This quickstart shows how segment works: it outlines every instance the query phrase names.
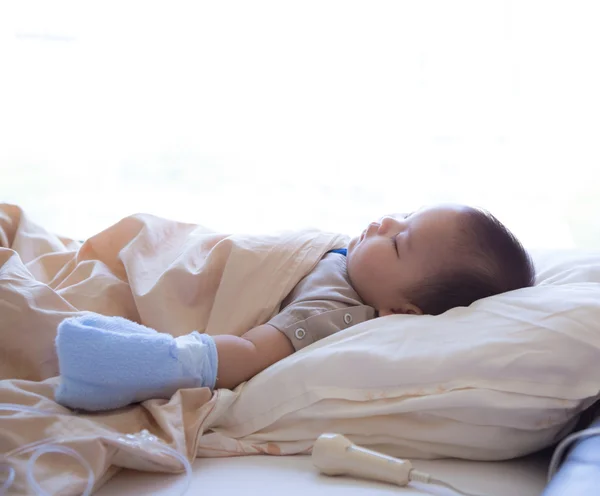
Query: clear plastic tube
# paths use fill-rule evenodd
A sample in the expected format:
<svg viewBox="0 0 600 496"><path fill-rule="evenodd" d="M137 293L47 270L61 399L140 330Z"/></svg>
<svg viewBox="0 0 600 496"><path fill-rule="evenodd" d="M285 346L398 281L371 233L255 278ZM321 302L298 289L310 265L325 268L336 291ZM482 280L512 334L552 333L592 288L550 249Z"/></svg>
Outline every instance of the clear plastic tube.
<svg viewBox="0 0 600 496"><path fill-rule="evenodd" d="M48 411L41 410L36 408L23 405L14 404L10 403L0 403L0 411L10 411L26 413L45 416L50 415L57 415L61 413Z"/></svg>
<svg viewBox="0 0 600 496"><path fill-rule="evenodd" d="M60 453L75 459L87 470L87 484L82 496L87 496L91 495L95 481L95 477L92 467L77 451L69 447L59 445L61 439L47 438L17 448L3 455L0 459L0 468L5 468L9 476L0 488L0 496L5 494L15 481L15 470L10 464L10 457L28 452L32 452L26 467L26 476L28 484L37 496L49 496L47 492L42 489L34 475L34 468L38 458L47 453ZM182 465L185 470L185 486L181 492L182 496L188 491L191 482L192 472L191 464L185 456L174 449L156 440L145 438L142 443L151 445L153 450L177 459ZM7 403L0 403L0 410L19 412L42 416L55 415L61 415L61 413L45 411L26 406ZM62 442L89 439L89 437L72 437L74 438L63 439Z"/></svg>
<svg viewBox="0 0 600 496"><path fill-rule="evenodd" d="M13 484L15 477L15 471L13 467L7 462L0 462L0 469L8 472L8 476L6 480L0 488L0 496L3 496Z"/></svg>
<svg viewBox="0 0 600 496"><path fill-rule="evenodd" d="M32 454L27 464L26 475L30 487L35 491L37 496L51 496L43 490L33 474L35 464L38 458L44 454L49 453L61 453L76 459L88 472L88 478L85 490L83 491L82 496L90 496L95 482L95 476L92 468L86 460L77 452L71 448L52 444L38 447Z"/></svg>

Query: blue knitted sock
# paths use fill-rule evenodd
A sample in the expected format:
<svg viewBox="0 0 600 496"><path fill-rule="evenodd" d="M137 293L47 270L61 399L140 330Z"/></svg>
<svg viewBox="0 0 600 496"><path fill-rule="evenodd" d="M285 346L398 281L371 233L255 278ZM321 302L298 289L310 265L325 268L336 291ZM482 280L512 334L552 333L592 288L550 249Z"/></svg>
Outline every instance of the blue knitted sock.
<svg viewBox="0 0 600 496"><path fill-rule="evenodd" d="M200 387L215 388L218 359L216 347L212 337L196 332L176 338L120 317L111 317L90 313L79 317L69 318L59 324L56 344L61 379L55 395L57 403L71 408L91 411L112 409L153 398L170 398L178 389Z"/></svg>

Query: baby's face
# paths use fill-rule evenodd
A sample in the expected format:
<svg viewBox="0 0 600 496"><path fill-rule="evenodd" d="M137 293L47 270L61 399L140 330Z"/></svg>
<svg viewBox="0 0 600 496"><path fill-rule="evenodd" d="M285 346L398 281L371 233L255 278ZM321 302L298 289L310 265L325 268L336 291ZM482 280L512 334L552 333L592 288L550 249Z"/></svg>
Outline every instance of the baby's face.
<svg viewBox="0 0 600 496"><path fill-rule="evenodd" d="M370 223L360 236L351 240L348 249L347 266L350 279L353 286L365 303L375 308L381 316L396 313L420 313L419 309L410 304L409 288L415 287L425 279L454 263L453 256L455 243L459 235L460 220L468 211L468 207L455 205L444 205L421 209L411 214L397 214L384 217L377 222Z"/></svg>

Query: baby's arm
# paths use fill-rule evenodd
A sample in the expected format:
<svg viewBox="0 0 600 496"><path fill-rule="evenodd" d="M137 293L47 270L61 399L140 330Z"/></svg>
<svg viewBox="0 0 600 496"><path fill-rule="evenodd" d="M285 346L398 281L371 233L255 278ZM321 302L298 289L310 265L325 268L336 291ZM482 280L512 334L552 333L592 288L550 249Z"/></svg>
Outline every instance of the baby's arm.
<svg viewBox="0 0 600 496"><path fill-rule="evenodd" d="M293 353L294 349L288 338L271 325L265 324L252 329L241 337L225 335L213 337L195 332L176 338L122 318L89 313L63 320L58 327L56 345L61 378L59 386L55 392L56 401L64 406L91 411L107 410L154 398L170 398L179 389L203 386L213 388L215 384L221 388L234 388L274 363Z"/></svg>
<svg viewBox="0 0 600 496"><path fill-rule="evenodd" d="M263 370L293 353L294 349L289 339L281 332L269 324L265 324L254 328L247 332L242 337L227 335L213 336L218 352L218 367L216 388L222 388L233 389L241 383L248 380Z"/></svg>

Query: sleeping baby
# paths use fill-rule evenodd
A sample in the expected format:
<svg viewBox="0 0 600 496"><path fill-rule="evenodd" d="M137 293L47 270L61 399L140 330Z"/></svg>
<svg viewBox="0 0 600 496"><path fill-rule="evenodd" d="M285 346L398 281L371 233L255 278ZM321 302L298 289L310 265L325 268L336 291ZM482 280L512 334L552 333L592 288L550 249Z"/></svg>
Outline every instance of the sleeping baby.
<svg viewBox="0 0 600 496"><path fill-rule="evenodd" d="M516 238L493 216L481 210L459 205L443 205L421 209L411 214L391 215L372 223L345 248L328 252L283 300L279 313L266 323L249 330L241 336L224 335L212 336L197 332L175 338L120 317L109 317L91 313L67 319L59 325L56 343L61 379L55 400L68 407L87 410L106 410L153 398L168 398L179 389L192 387L233 388L298 350L314 342L367 320L396 314L439 315L455 307L467 306L479 299L533 285L534 269L528 254ZM123 377L122 369L134 353L148 367L131 370Z"/></svg>

